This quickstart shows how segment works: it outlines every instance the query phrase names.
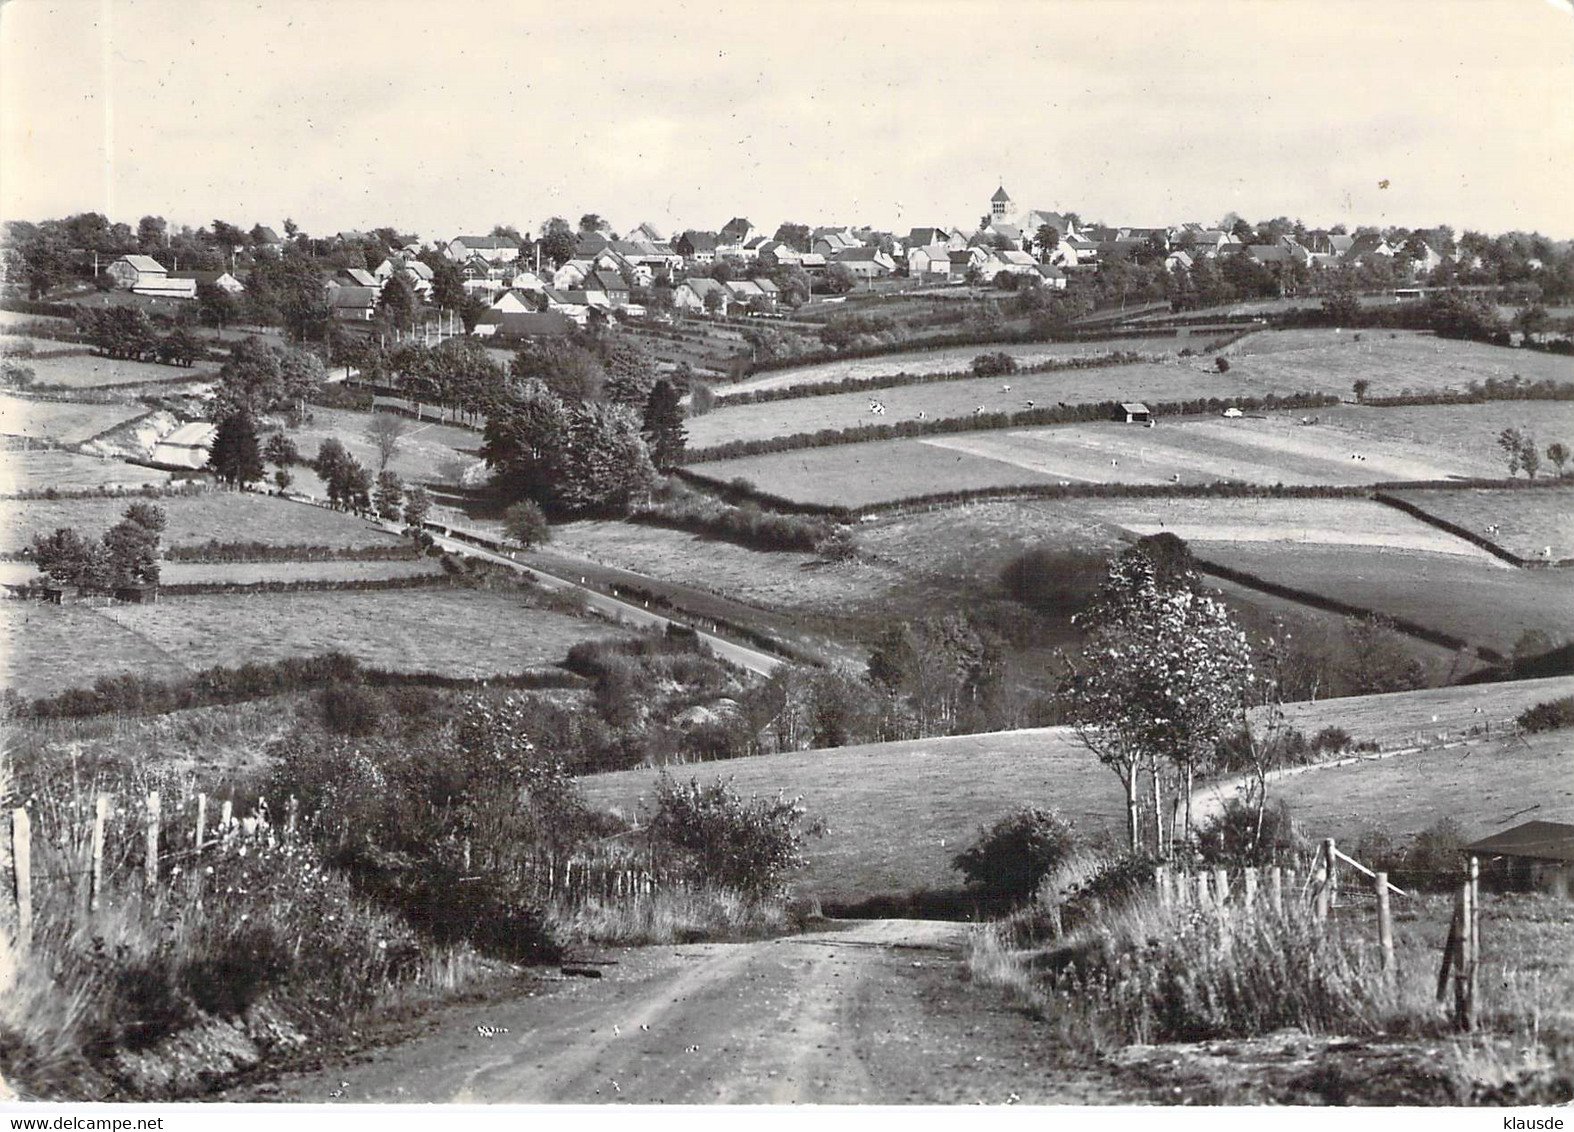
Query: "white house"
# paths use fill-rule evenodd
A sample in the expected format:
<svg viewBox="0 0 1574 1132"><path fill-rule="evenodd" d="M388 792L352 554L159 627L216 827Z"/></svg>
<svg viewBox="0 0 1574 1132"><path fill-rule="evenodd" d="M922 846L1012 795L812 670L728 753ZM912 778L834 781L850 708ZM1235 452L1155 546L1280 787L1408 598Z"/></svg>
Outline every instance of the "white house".
<svg viewBox="0 0 1574 1132"><path fill-rule="evenodd" d="M908 271L911 278L922 281L945 281L949 273L950 261L949 257L951 249L943 243L912 247L907 254Z"/></svg>
<svg viewBox="0 0 1574 1132"><path fill-rule="evenodd" d="M518 258L520 249L517 243L509 237L475 236L459 236L450 241L444 250L448 258L456 263L465 261L473 255L478 255L490 263L502 264L512 262Z"/></svg>

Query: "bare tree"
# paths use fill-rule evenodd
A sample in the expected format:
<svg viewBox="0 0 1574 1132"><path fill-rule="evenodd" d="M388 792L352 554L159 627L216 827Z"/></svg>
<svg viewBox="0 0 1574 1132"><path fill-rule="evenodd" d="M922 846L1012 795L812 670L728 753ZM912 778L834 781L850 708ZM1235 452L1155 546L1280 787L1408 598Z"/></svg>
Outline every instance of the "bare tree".
<svg viewBox="0 0 1574 1132"><path fill-rule="evenodd" d="M398 416L390 413L379 413L372 417L366 427L364 438L374 446L378 454L378 464L379 472L385 470L397 451L408 428L406 422Z"/></svg>

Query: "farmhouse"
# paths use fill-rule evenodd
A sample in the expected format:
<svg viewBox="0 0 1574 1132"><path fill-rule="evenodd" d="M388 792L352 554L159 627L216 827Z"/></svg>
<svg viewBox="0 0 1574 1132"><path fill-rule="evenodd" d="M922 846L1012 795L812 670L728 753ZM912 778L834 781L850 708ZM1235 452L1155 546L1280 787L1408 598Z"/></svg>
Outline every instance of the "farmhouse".
<svg viewBox="0 0 1574 1132"><path fill-rule="evenodd" d="M845 248L835 254L831 262L844 265L858 278L871 279L885 276L894 271L895 264L891 257L877 247L861 247Z"/></svg>
<svg viewBox="0 0 1574 1132"><path fill-rule="evenodd" d="M1482 871L1487 877L1497 876L1513 887L1537 889L1567 898L1574 897L1574 824L1535 820L1527 822L1465 846L1465 851L1482 858Z"/></svg>
<svg viewBox="0 0 1574 1132"><path fill-rule="evenodd" d="M950 270L950 250L944 242L913 247L907 252L908 276L921 281L933 279L944 281Z"/></svg>
<svg viewBox="0 0 1574 1132"><path fill-rule="evenodd" d="M717 252L717 237L716 233L688 230L681 234L673 244L674 251L690 263L707 264L714 262Z"/></svg>
<svg viewBox="0 0 1574 1132"><path fill-rule="evenodd" d="M1152 423L1151 412L1145 404L1138 402L1131 403L1121 403L1116 410L1115 420L1125 423Z"/></svg>
<svg viewBox="0 0 1574 1132"><path fill-rule="evenodd" d="M450 260L457 263L466 261L473 256L478 256L489 263L500 264L514 261L519 256L519 247L515 241L508 237L459 236L450 241L444 251Z"/></svg>
<svg viewBox="0 0 1574 1132"><path fill-rule="evenodd" d="M328 286L332 287L345 286L375 287L380 288L386 277L380 278L372 272L359 268L345 268L340 271L338 276L328 281Z"/></svg>
<svg viewBox="0 0 1574 1132"><path fill-rule="evenodd" d="M191 278L180 278L167 276L150 276L139 281L132 289L134 294L166 298L190 300L196 298L197 279Z"/></svg>
<svg viewBox="0 0 1574 1132"><path fill-rule="evenodd" d="M490 310L513 314L536 313L538 309L537 305L518 291L510 289L498 296L490 305Z"/></svg>
<svg viewBox="0 0 1574 1132"><path fill-rule="evenodd" d="M135 254L128 254L120 257L109 264L105 270L114 281L116 286L122 289L132 289L143 283L167 277L167 271L159 262L148 256Z"/></svg>
<svg viewBox="0 0 1574 1132"><path fill-rule="evenodd" d="M673 291L673 304L679 309L702 313L708 311L707 300L720 313L725 314L731 299L731 294L728 289L714 279L701 277L687 279ZM714 300L708 298L713 294L717 296Z"/></svg>
<svg viewBox="0 0 1574 1132"><path fill-rule="evenodd" d="M484 313L477 322L473 332L476 337L506 339L562 338L568 336L573 327L572 321L564 315L552 312L542 313L508 311L493 309Z"/></svg>
<svg viewBox="0 0 1574 1132"><path fill-rule="evenodd" d="M169 279L191 279L194 286L210 283L231 294L238 294L245 291L245 286L232 273L220 271L173 271L168 273Z"/></svg>
<svg viewBox="0 0 1574 1132"><path fill-rule="evenodd" d="M330 290L328 298L331 312L335 319L354 321L370 321L375 313L379 292L377 288L360 286L341 286Z"/></svg>

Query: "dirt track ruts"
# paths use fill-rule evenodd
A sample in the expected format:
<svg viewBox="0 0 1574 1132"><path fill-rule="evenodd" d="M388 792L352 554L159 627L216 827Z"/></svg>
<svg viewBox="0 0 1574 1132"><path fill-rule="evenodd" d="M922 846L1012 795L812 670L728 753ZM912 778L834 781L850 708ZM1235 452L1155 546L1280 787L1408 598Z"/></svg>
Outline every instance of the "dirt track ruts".
<svg viewBox="0 0 1574 1132"><path fill-rule="evenodd" d="M487 1003L446 1008L433 1018L424 1035L344 1064L246 1089L221 1099L361 1103L1056 1103L1128 1103L1141 1099L1100 1071L1057 1063L1043 1026L1004 1004L997 992L964 986L961 977L967 924L886 920L851 924L806 935L752 943L682 945L619 950L601 979L569 979ZM477 1028L498 1028L490 1038Z"/></svg>

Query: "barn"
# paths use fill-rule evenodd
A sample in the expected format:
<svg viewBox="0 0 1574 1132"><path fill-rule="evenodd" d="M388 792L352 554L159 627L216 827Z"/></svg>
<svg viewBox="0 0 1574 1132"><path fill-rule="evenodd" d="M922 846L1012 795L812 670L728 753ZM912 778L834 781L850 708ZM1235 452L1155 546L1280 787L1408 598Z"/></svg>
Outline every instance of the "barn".
<svg viewBox="0 0 1574 1132"><path fill-rule="evenodd" d="M1125 423L1142 423L1147 424L1152 422L1152 417L1150 411L1144 403L1122 403L1118 406L1115 416L1116 420Z"/></svg>
<svg viewBox="0 0 1574 1132"><path fill-rule="evenodd" d="M1549 892L1567 898L1574 898L1574 824L1533 820L1465 846L1465 851L1480 858L1483 877L1496 881L1505 888Z"/></svg>

